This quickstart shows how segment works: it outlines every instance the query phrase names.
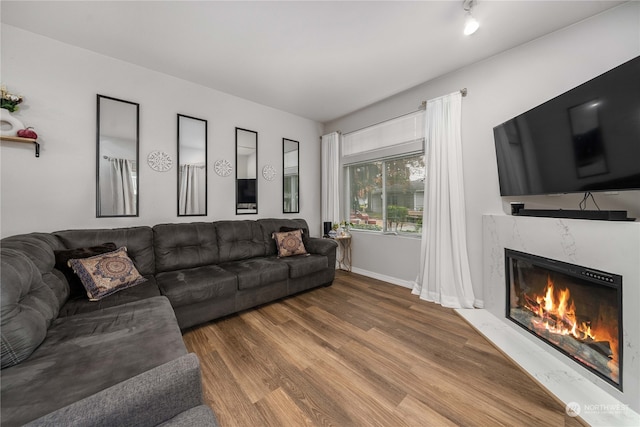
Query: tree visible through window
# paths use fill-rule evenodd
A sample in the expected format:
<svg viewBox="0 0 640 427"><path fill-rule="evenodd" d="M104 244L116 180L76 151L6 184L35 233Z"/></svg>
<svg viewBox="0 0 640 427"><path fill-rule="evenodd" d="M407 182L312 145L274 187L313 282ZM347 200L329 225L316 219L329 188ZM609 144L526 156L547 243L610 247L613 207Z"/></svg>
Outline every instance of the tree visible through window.
<svg viewBox="0 0 640 427"><path fill-rule="evenodd" d="M424 185L425 173L424 156L420 155L413 156L375 161L348 166L349 198L350 207L349 220L353 225L353 229L357 229L403 233L421 233L422 221L422 212L424 208Z"/></svg>

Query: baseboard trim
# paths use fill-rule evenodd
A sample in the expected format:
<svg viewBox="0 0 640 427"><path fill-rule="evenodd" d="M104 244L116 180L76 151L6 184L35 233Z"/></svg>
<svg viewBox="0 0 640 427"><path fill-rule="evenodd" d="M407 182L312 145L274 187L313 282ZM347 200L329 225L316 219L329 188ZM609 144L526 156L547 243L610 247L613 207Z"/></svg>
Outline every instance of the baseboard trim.
<svg viewBox="0 0 640 427"><path fill-rule="evenodd" d="M409 289L413 289L413 282L404 280L389 276L384 275L366 270L355 267L353 267L351 272L375 279L383 281ZM484 308L484 301L480 299L475 299L473 304L475 308L481 309Z"/></svg>
<svg viewBox="0 0 640 427"><path fill-rule="evenodd" d="M411 289L414 287L412 282L396 278L369 271L355 267L353 267L351 272L386 282L403 287Z"/></svg>

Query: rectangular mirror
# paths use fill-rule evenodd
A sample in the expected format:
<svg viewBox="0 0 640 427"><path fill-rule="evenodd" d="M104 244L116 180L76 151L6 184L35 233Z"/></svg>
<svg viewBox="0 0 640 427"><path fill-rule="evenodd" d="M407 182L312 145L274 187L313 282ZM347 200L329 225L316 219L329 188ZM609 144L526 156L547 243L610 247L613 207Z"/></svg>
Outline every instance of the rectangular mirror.
<svg viewBox="0 0 640 427"><path fill-rule="evenodd" d="M236 214L257 214L258 210L257 199L258 201L257 168L257 153L258 133L254 131L238 128L236 128Z"/></svg>
<svg viewBox="0 0 640 427"><path fill-rule="evenodd" d="M299 213L299 142L283 138L283 213Z"/></svg>
<svg viewBox="0 0 640 427"><path fill-rule="evenodd" d="M207 216L207 120L177 114L178 168L178 216Z"/></svg>
<svg viewBox="0 0 640 427"><path fill-rule="evenodd" d="M97 129L96 133L97 147L97 158L96 181L97 185L96 212L96 217L138 216L139 184L138 176L139 154L139 104L97 94Z"/></svg>

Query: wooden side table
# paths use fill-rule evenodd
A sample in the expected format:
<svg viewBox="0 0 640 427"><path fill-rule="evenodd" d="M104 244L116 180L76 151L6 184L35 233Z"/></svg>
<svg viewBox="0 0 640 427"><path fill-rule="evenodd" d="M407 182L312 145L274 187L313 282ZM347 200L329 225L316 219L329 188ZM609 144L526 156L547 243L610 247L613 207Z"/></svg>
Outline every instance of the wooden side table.
<svg viewBox="0 0 640 427"><path fill-rule="evenodd" d="M338 242L339 247L337 256L338 266L339 269L351 272L352 270L352 263L351 240L351 234L346 234L334 237L328 237Z"/></svg>

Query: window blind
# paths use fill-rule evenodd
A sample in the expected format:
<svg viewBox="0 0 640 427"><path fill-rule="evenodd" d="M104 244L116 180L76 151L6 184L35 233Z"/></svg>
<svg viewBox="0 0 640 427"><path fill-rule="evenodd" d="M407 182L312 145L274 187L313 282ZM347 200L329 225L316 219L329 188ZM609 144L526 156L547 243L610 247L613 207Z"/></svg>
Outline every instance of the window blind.
<svg viewBox="0 0 640 427"><path fill-rule="evenodd" d="M343 165L346 165L415 153L424 152L424 135L425 111L420 110L392 119L343 135L342 157Z"/></svg>

